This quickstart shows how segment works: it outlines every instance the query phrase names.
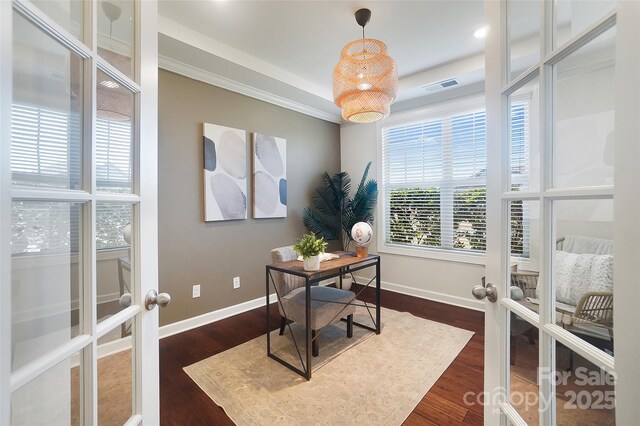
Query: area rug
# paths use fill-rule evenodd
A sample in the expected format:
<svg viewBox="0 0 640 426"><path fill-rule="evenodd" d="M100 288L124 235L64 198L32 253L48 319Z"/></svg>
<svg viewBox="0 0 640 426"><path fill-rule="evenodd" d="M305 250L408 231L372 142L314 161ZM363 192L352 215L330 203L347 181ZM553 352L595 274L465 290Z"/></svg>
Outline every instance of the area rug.
<svg viewBox="0 0 640 426"><path fill-rule="evenodd" d="M311 382L305 379L266 356L266 335L260 337L189 366L183 369L215 403L223 408L229 417L238 425L341 425L345 424L400 425L472 337L473 332L419 318L407 313L382 308L382 332L379 336L354 326L354 339L346 339L345 323L333 325L320 342L320 358L314 360ZM296 350L291 343L291 336L279 336L277 330L271 333L272 342L281 354L288 353L297 358ZM358 309L356 321L365 321L369 314Z"/></svg>

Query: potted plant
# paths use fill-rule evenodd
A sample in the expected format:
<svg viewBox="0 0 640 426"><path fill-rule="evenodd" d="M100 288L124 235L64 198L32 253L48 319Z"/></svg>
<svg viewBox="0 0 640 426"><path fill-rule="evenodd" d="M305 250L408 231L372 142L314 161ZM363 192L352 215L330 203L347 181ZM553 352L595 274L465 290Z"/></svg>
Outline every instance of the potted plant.
<svg viewBox="0 0 640 426"><path fill-rule="evenodd" d="M374 214L377 201L378 190L376 180L367 177L372 162L368 162L360 182L352 198L350 197L351 187L351 176L346 172L340 172L331 177L326 171L323 176L324 185L316 188L312 196L312 206L303 209L303 224L314 233L328 241L333 240L339 241L343 251L348 251L353 241L351 230L354 225L359 222L366 222L373 226ZM345 285L345 277L343 277L343 288L347 288L350 284Z"/></svg>
<svg viewBox="0 0 640 426"><path fill-rule="evenodd" d="M317 238L315 234L313 233L306 234L300 239L297 242L293 247L294 251L301 255L303 257L304 265L304 270L309 271L316 271L320 269L320 260L319 255L324 252L325 249L328 244L323 238Z"/></svg>

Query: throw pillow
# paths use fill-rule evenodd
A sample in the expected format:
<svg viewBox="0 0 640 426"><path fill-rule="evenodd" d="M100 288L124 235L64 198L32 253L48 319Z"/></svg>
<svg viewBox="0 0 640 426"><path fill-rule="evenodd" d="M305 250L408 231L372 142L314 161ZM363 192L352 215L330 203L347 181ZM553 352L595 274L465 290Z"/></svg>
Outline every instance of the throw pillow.
<svg viewBox="0 0 640 426"><path fill-rule="evenodd" d="M558 251L556 255L556 260L554 276L556 287L556 300L560 302L569 304L575 306L583 294L589 291L613 291L613 255L578 254Z"/></svg>

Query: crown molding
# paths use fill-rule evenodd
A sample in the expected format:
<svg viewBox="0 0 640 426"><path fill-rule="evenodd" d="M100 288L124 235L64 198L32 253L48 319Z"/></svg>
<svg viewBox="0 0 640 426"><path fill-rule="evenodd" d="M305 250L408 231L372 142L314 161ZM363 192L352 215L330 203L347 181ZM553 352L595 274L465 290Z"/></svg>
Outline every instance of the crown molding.
<svg viewBox="0 0 640 426"><path fill-rule="evenodd" d="M307 115L313 117L338 124L342 123L340 114L332 114L327 112L265 91L216 74L173 59L166 56L159 55L159 67L165 70L231 91Z"/></svg>

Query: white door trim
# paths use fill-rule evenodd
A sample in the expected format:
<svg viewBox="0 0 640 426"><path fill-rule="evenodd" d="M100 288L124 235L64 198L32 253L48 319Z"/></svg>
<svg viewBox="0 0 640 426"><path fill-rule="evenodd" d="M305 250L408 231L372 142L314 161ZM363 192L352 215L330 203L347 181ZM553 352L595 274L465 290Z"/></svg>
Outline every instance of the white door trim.
<svg viewBox="0 0 640 426"><path fill-rule="evenodd" d="M11 138L11 103L5 99L12 99L12 64L11 60L12 38L12 6L10 1L0 1L0 424L10 424L11 392L10 388L11 372L11 267L10 250L11 220L10 184L11 186L10 156L11 148L9 142Z"/></svg>
<svg viewBox="0 0 640 426"><path fill-rule="evenodd" d="M139 236L137 240L141 242L133 253L139 266L135 293L138 305L144 306L144 298L148 291L154 289L161 291L158 287L158 191L157 183L158 169L158 125L157 121L158 103L158 72L157 1L137 1L136 6L139 19L136 29L137 48L140 53L139 64L136 71L142 90L139 100L139 120L138 125L140 142L139 147L139 176L133 180L139 183L139 192L141 201L136 210ZM135 398L136 412L142 413L145 424L159 424L159 391L158 312L160 308L156 308L151 311L144 312L136 323L135 338L135 346L142 349L135 357L136 383L144 383L144 392L136 385L135 390Z"/></svg>
<svg viewBox="0 0 640 426"><path fill-rule="evenodd" d="M640 305L640 288L638 276L638 267L640 232L640 150L640 86L637 81L640 70L640 56L637 42L640 38L640 1L618 1L618 12L616 57L616 77L615 131L616 135L614 180L615 186L614 233L616 260L614 264L615 283L625 283L624 287L614 290L614 321L616 338L614 344L617 376L616 389L616 423L622 425L635 423L640 416L640 404L638 404L638 383L640 383L640 370L637 363L640 358L640 329L637 325L638 312Z"/></svg>

